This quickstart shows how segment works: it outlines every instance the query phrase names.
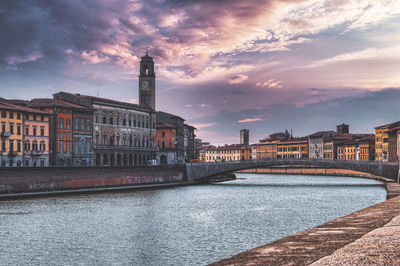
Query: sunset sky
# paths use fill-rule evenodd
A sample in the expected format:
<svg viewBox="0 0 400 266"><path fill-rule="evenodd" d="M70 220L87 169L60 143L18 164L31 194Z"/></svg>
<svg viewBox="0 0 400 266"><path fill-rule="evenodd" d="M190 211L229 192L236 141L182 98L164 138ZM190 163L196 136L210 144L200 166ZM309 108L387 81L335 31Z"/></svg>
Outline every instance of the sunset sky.
<svg viewBox="0 0 400 266"><path fill-rule="evenodd" d="M147 46L156 63L157 81L156 109L177 114L196 127L198 137L215 144L235 143L239 142L239 129L250 128L250 139L252 143L272 133L292 129L295 136L304 136L319 130L335 130L337 123L349 123L352 133L372 133L375 126L400 120L400 0L338 0L334 1L270 0L237 1L233 0L174 1L162 0L74 0L52 1L28 0L24 1L0 0L0 97L27 99L52 96L55 92L64 91L104 97L138 103L138 66Z"/></svg>

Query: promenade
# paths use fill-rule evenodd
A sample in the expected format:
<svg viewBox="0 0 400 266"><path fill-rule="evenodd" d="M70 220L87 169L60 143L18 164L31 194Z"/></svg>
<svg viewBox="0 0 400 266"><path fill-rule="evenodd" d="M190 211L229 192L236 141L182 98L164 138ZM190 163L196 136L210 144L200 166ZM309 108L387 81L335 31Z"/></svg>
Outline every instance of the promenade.
<svg viewBox="0 0 400 266"><path fill-rule="evenodd" d="M390 181L386 186L388 195L391 199L321 225L275 241L271 243L236 255L210 265L372 265L400 265L400 195L400 185Z"/></svg>

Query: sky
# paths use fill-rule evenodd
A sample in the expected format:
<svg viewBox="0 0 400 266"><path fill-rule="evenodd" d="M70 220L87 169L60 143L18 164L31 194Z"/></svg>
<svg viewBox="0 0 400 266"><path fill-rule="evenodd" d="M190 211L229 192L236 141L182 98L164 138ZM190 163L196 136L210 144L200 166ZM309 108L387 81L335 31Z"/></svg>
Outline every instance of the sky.
<svg viewBox="0 0 400 266"><path fill-rule="evenodd" d="M134 103L138 103L138 71L140 59L148 47L150 56L154 58L157 78L156 93L156 109L178 115L197 128L196 135L204 141L219 145L239 142L239 129L250 129L250 141L254 143L272 133L293 130L294 136L305 136L320 130L335 130L337 124L348 123L352 133L373 133L376 126L400 120L400 0L330 0L242 0L148 0L144 1L128 0L28 0L24 1L0 0L0 96L13 99L30 99L40 97L52 97L53 93L63 91L103 97Z"/></svg>

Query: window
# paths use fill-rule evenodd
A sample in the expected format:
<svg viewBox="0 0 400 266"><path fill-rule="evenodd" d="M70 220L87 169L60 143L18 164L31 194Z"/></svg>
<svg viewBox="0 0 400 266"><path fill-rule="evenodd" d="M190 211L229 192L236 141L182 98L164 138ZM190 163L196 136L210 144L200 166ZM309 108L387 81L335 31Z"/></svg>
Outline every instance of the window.
<svg viewBox="0 0 400 266"><path fill-rule="evenodd" d="M1 113L1 117L4 118L8 117L7 116L5 111L2 111Z"/></svg>
<svg viewBox="0 0 400 266"><path fill-rule="evenodd" d="M30 149L30 143L28 140L24 142L24 149L25 151L29 151Z"/></svg>
<svg viewBox="0 0 400 266"><path fill-rule="evenodd" d="M61 118L59 120L59 128L62 129L64 128L64 120L65 119Z"/></svg>
<svg viewBox="0 0 400 266"><path fill-rule="evenodd" d="M79 144L78 140L74 140L74 153L79 153Z"/></svg>
<svg viewBox="0 0 400 266"><path fill-rule="evenodd" d="M6 132L6 123L4 122L2 122L2 132Z"/></svg>
<svg viewBox="0 0 400 266"><path fill-rule="evenodd" d="M25 126L25 135L29 135L29 126Z"/></svg>
<svg viewBox="0 0 400 266"><path fill-rule="evenodd" d="M17 152L21 152L21 140L18 140L17 143Z"/></svg>
<svg viewBox="0 0 400 266"><path fill-rule="evenodd" d="M1 148L2 152L5 152L6 150L6 141L4 140L2 140L2 147Z"/></svg>
<svg viewBox="0 0 400 266"><path fill-rule="evenodd" d="M64 151L64 142L63 141L59 141L59 153L63 153Z"/></svg>
<svg viewBox="0 0 400 266"><path fill-rule="evenodd" d="M117 136L116 140L117 138L117 146L121 145L120 144L120 136Z"/></svg>
<svg viewBox="0 0 400 266"><path fill-rule="evenodd" d="M99 144L99 135L100 134L96 133L95 138L95 143L96 145Z"/></svg>
<svg viewBox="0 0 400 266"><path fill-rule="evenodd" d="M133 126L132 125L132 120L130 119L128 120L129 124L129 127Z"/></svg>
<svg viewBox="0 0 400 266"><path fill-rule="evenodd" d="M107 136L105 135L102 136L103 140L102 138L102 144L105 145L106 145L106 142Z"/></svg>
<svg viewBox="0 0 400 266"><path fill-rule="evenodd" d="M37 127L35 126L33 126L33 136L36 136L37 134Z"/></svg>
<svg viewBox="0 0 400 266"><path fill-rule="evenodd" d="M123 126L126 126L126 118L123 118Z"/></svg>
<svg viewBox="0 0 400 266"><path fill-rule="evenodd" d="M45 119L44 115L41 115L41 121L45 121Z"/></svg>
<svg viewBox="0 0 400 266"><path fill-rule="evenodd" d="M9 118L12 119L14 118L14 113L13 112L9 112Z"/></svg>
<svg viewBox="0 0 400 266"><path fill-rule="evenodd" d="M109 119L111 120L109 120L109 124L113 124L113 117L111 115Z"/></svg>
<svg viewBox="0 0 400 266"><path fill-rule="evenodd" d="M66 143L67 148L66 146L67 150L66 152L69 153L71 152L71 143L72 142L68 141Z"/></svg>
<svg viewBox="0 0 400 266"><path fill-rule="evenodd" d="M66 129L71 129L71 119L67 118L66 121Z"/></svg>
<svg viewBox="0 0 400 266"><path fill-rule="evenodd" d="M10 133L13 134L14 134L14 124L12 123L10 123Z"/></svg>
<svg viewBox="0 0 400 266"><path fill-rule="evenodd" d="M79 119L77 118L75 118L75 130L78 130L79 128Z"/></svg>
<svg viewBox="0 0 400 266"><path fill-rule="evenodd" d="M89 118L87 121L86 119L86 129L89 133L91 130L91 122Z"/></svg>
<svg viewBox="0 0 400 266"><path fill-rule="evenodd" d="M162 137L165 137L165 131L162 131Z"/></svg>
<svg viewBox="0 0 400 266"><path fill-rule="evenodd" d="M85 154L86 152L86 144L84 140L83 139L80 143L80 149L81 153Z"/></svg>
<svg viewBox="0 0 400 266"><path fill-rule="evenodd" d="M21 125L19 122L17 125L17 134L20 135L21 135Z"/></svg>
<svg viewBox="0 0 400 266"><path fill-rule="evenodd" d="M40 136L44 136L45 134L44 135L44 130L45 130L43 126L41 126L40 129Z"/></svg>
<svg viewBox="0 0 400 266"><path fill-rule="evenodd" d="M37 116L35 115L33 115L33 120L36 121L37 120Z"/></svg>
<svg viewBox="0 0 400 266"><path fill-rule="evenodd" d="M134 118L133 121L133 126L136 127L136 118Z"/></svg>
<svg viewBox="0 0 400 266"><path fill-rule="evenodd" d="M112 136L110 136L110 145L113 145L114 143L114 137Z"/></svg>
<svg viewBox="0 0 400 266"><path fill-rule="evenodd" d="M95 118L95 123L98 123L99 119L98 120L98 115L96 115Z"/></svg>
<svg viewBox="0 0 400 266"><path fill-rule="evenodd" d="M10 152L14 151L14 140L9 140L9 148Z"/></svg>
<svg viewBox="0 0 400 266"><path fill-rule="evenodd" d="M106 124L106 116L103 116L103 124Z"/></svg>
<svg viewBox="0 0 400 266"><path fill-rule="evenodd" d="M81 119L81 131L84 131L85 129L85 120L83 119Z"/></svg>
<svg viewBox="0 0 400 266"><path fill-rule="evenodd" d="M20 120L21 118L21 113L17 112L17 119Z"/></svg>
<svg viewBox="0 0 400 266"><path fill-rule="evenodd" d="M117 117L116 120L116 125L119 125L119 117Z"/></svg>
<svg viewBox="0 0 400 266"><path fill-rule="evenodd" d="M38 145L36 140L34 140L32 144L32 150L34 151L38 151Z"/></svg>

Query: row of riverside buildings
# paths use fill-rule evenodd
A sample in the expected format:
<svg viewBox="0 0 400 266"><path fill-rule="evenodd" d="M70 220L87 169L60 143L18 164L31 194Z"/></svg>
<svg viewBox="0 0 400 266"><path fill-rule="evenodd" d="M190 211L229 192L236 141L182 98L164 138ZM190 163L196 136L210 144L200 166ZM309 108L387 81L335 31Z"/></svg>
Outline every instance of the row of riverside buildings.
<svg viewBox="0 0 400 266"><path fill-rule="evenodd" d="M184 119L175 115L155 110L155 75L153 58L146 54L140 60L139 89L139 104L135 104L97 97L63 92L53 94L53 98L39 98L28 101L22 100L8 100L0 97L0 159L1 167L79 166L134 166L157 162L164 164L182 163L196 158L195 135L195 128L186 124Z"/></svg>
<svg viewBox="0 0 400 266"><path fill-rule="evenodd" d="M221 146L217 147L209 145L204 147L200 153L201 160L205 162L216 162L258 159L319 159L332 160L336 159L343 160L356 160L365 161L376 160L386 162L398 162L400 155L400 121L376 127L375 128L375 134L354 134L349 132L349 125L344 124L338 125L336 131L320 131L305 137L295 137L287 131L272 134L255 144L249 145L248 139L249 135L248 130L241 130L240 144Z"/></svg>

